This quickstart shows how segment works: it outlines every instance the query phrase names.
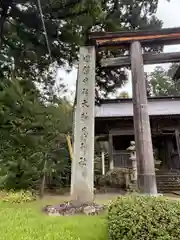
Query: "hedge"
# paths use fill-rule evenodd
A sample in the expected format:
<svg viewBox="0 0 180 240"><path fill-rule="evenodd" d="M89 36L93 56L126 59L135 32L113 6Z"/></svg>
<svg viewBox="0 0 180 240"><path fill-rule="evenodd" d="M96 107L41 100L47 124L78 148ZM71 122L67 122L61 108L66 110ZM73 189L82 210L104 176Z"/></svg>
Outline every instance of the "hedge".
<svg viewBox="0 0 180 240"><path fill-rule="evenodd" d="M176 240L180 239L180 201L171 201L161 197L134 196L127 196L125 197L120 197L110 203L108 209L108 226L109 240L167 240Z"/></svg>

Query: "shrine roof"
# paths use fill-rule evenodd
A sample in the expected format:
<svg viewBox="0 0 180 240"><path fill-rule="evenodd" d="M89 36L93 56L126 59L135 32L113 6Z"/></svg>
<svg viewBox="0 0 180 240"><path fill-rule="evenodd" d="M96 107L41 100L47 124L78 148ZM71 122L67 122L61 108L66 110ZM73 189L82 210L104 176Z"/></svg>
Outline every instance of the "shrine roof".
<svg viewBox="0 0 180 240"><path fill-rule="evenodd" d="M101 100L100 105L101 106L96 106L96 110L95 114L96 118L107 117L132 117L133 115L133 105L132 98L123 98L119 99L113 99ZM152 116L165 116L176 115L180 115L180 96L174 96L176 97L169 96L167 97L152 97L148 98L148 107L149 115Z"/></svg>

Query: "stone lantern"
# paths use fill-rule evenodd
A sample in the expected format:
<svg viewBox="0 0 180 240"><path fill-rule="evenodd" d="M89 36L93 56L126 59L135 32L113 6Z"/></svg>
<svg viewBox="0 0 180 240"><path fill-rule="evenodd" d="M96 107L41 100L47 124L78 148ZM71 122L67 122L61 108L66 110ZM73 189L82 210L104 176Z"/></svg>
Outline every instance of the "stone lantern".
<svg viewBox="0 0 180 240"><path fill-rule="evenodd" d="M127 149L130 153L130 161L132 162L132 166L131 179L132 182L137 183L137 163L136 154L135 143L136 142L132 141L131 140L130 145Z"/></svg>

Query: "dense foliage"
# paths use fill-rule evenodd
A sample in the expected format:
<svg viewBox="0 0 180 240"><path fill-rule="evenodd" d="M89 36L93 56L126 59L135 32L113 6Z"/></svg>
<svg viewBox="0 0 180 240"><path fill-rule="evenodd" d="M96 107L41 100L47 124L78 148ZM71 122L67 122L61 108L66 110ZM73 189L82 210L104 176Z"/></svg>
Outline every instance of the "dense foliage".
<svg viewBox="0 0 180 240"><path fill-rule="evenodd" d="M4 192L3 197L2 195L2 200L3 202L14 203L19 203L17 204L23 203L32 202L36 200L36 195L29 191L24 191L22 190L17 192L15 191Z"/></svg>
<svg viewBox="0 0 180 240"><path fill-rule="evenodd" d="M119 189L125 189L126 185L126 181L125 174L128 172L124 169L119 168L115 168L115 169L107 171L105 175L103 177L102 175L97 178L97 186L101 188L101 187L105 188L107 187Z"/></svg>
<svg viewBox="0 0 180 240"><path fill-rule="evenodd" d="M180 205L179 201L170 201L161 197L130 196L118 198L110 204L108 214L109 239L114 240L142 240L147 239L152 240L156 239L158 240L167 239L165 240L179 239L180 231L178 227L180 223L179 215L180 213Z"/></svg>
<svg viewBox="0 0 180 240"><path fill-rule="evenodd" d="M176 81L172 79L174 73L179 65L177 64L173 64L169 67L171 68L166 69L162 67L156 67L154 71L148 75L148 89L149 95L154 96L176 96L180 95L180 81Z"/></svg>
<svg viewBox="0 0 180 240"><path fill-rule="evenodd" d="M66 143L65 135L67 131L71 131L71 107L67 101L61 100L57 105L50 103L46 104L32 83L31 89L27 80L13 79L12 81L8 80L1 80L0 103L0 161L1 165L0 172L0 187L19 189L17 188L28 188L40 185L42 179L46 174L46 183L51 184L53 180L60 188L62 178L70 173L70 166L68 153Z"/></svg>

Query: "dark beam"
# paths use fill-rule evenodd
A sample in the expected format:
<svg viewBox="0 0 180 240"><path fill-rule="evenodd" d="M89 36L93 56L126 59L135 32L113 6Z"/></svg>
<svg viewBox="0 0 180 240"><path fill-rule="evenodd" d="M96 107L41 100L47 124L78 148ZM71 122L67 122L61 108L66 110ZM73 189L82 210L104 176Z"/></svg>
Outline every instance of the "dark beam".
<svg viewBox="0 0 180 240"><path fill-rule="evenodd" d="M94 43L97 47L116 46L128 46L134 41L140 41L142 46L159 45L167 45L176 44L180 43L180 28L165 28L167 29L162 29L154 31L144 31L140 30L138 31L118 32L94 32L89 34L89 40L93 45Z"/></svg>
<svg viewBox="0 0 180 240"><path fill-rule="evenodd" d="M143 56L143 60L144 64L154 64L167 63L174 62L172 63L179 62L180 62L180 52L175 52L173 53L152 53L144 54ZM112 58L102 59L101 62L101 66L104 67L126 67L131 65L131 63L130 56L120 56L122 57Z"/></svg>
<svg viewBox="0 0 180 240"><path fill-rule="evenodd" d="M179 129L176 129L175 132L176 141L177 149L179 160L180 162L180 134Z"/></svg>
<svg viewBox="0 0 180 240"><path fill-rule="evenodd" d="M110 165L109 166L110 170L113 170L114 166L113 155L113 138L111 133L109 133L109 142L108 140L109 144L109 149L108 153L109 157L109 163Z"/></svg>
<svg viewBox="0 0 180 240"><path fill-rule="evenodd" d="M173 80L179 80L180 78L180 66L179 66L176 71L173 77Z"/></svg>

